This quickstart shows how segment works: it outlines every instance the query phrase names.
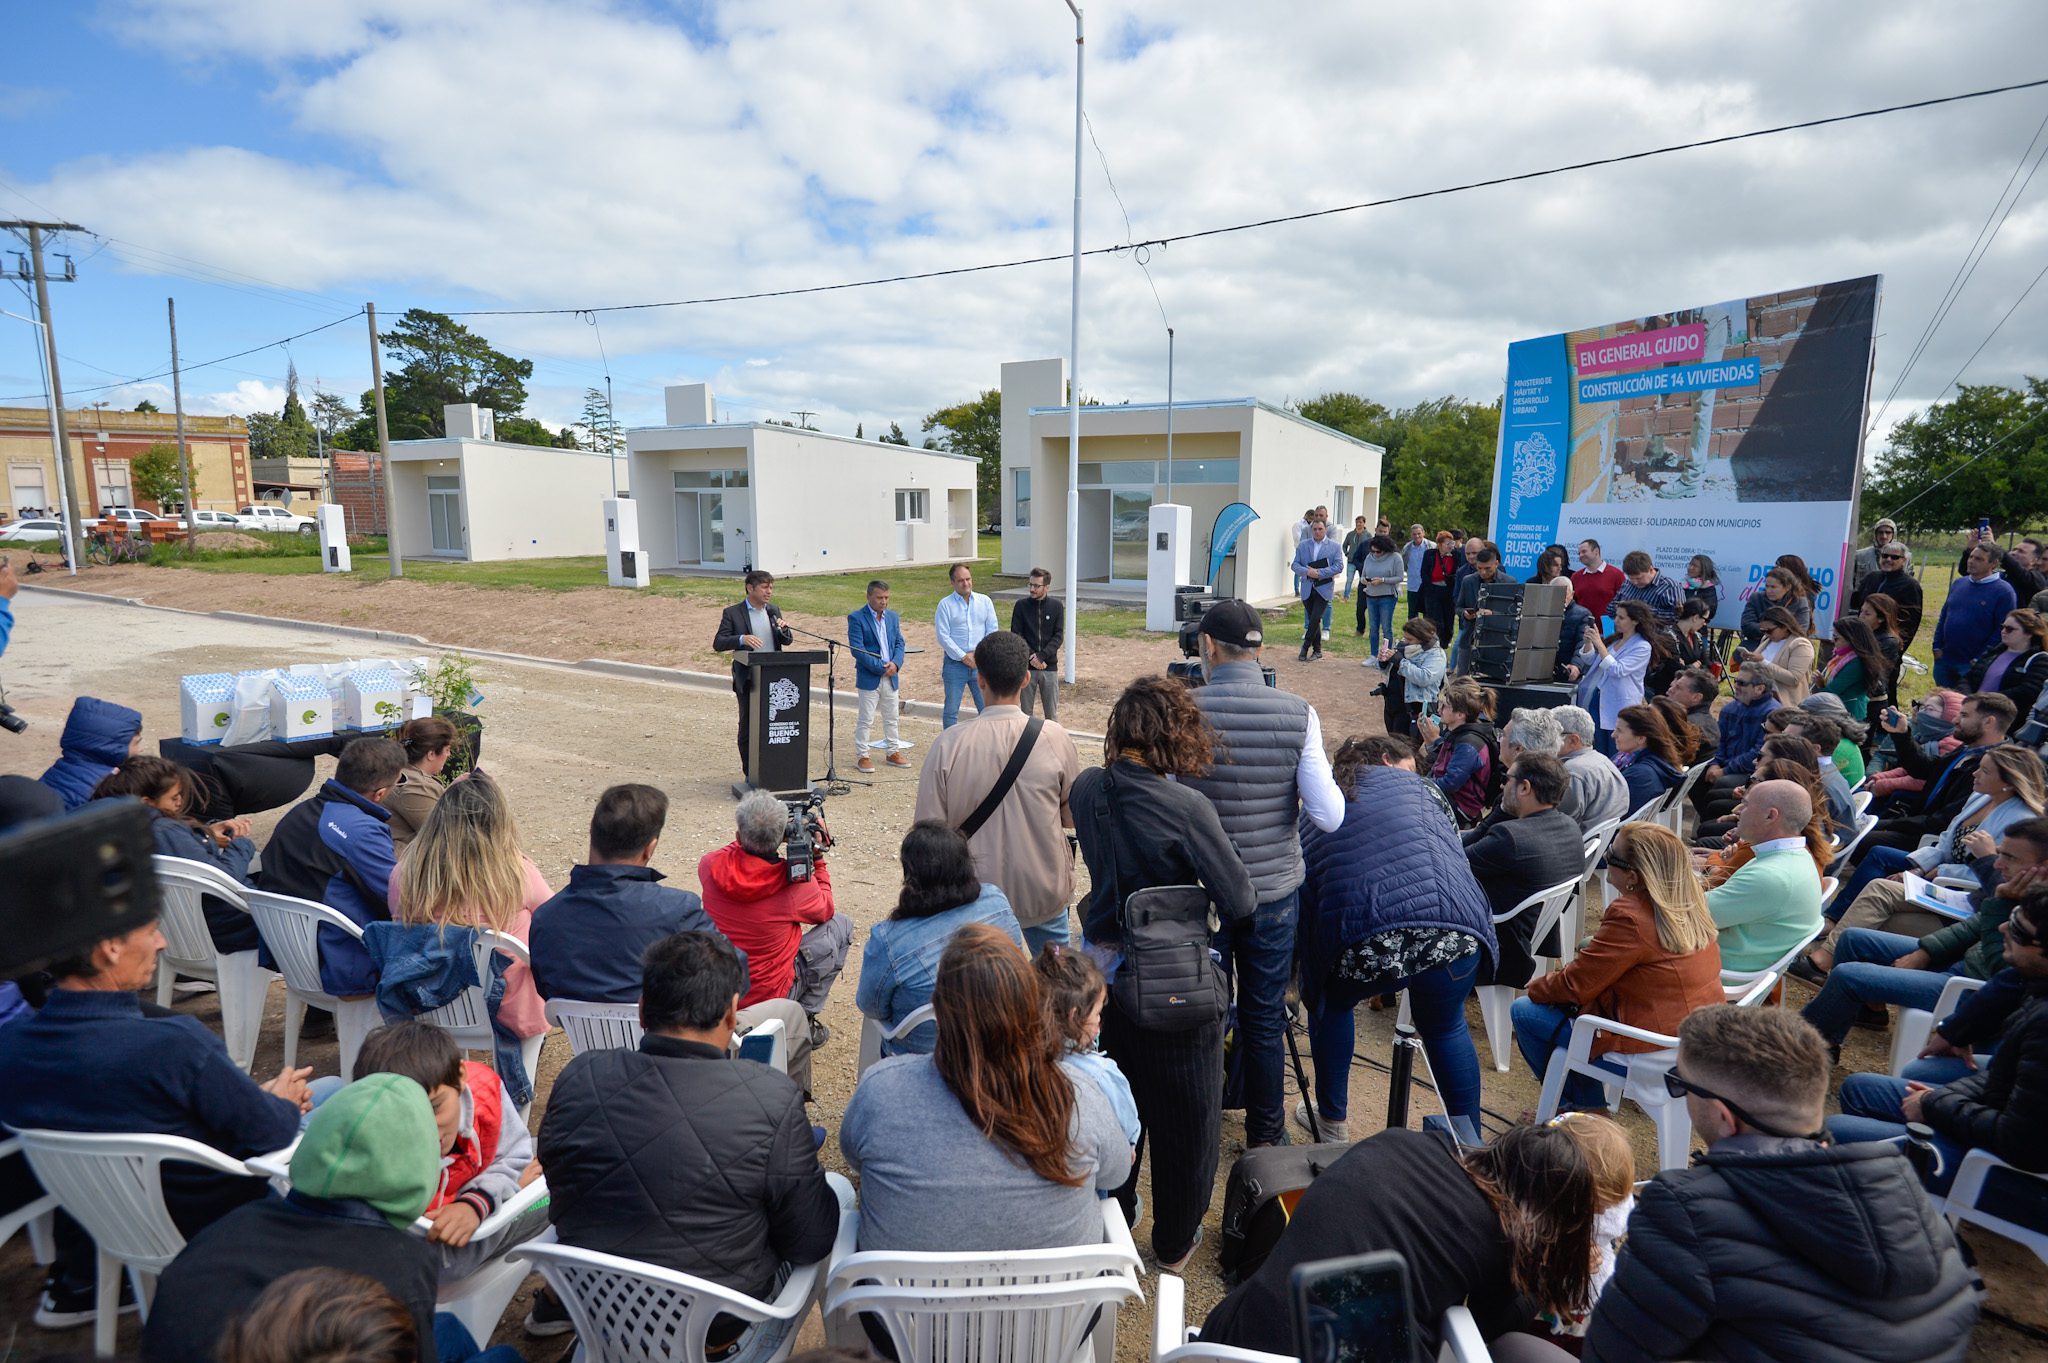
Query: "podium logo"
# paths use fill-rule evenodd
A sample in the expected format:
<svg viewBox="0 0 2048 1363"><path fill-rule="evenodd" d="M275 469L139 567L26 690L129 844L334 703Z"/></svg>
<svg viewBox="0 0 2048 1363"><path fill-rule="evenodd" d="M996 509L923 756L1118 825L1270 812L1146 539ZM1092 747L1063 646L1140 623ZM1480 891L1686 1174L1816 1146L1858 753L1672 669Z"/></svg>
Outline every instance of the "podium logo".
<svg viewBox="0 0 2048 1363"><path fill-rule="evenodd" d="M771 721L779 714L797 708L801 702L801 691L794 681L784 678L771 683L768 690L769 710L769 717Z"/></svg>
<svg viewBox="0 0 2048 1363"><path fill-rule="evenodd" d="M1554 488L1557 477L1557 452L1546 436L1540 430L1513 445L1509 513L1511 517L1519 515L1523 498L1533 499Z"/></svg>

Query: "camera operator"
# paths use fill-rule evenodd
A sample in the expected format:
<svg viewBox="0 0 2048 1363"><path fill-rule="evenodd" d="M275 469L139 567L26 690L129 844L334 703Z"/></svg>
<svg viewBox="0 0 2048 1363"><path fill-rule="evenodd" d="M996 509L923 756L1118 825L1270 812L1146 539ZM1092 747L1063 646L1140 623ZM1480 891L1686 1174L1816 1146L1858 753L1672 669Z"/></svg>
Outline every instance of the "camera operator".
<svg viewBox="0 0 2048 1363"><path fill-rule="evenodd" d="M1369 694L1385 698L1385 727L1388 733L1412 738L1416 733L1415 720L1434 712L1436 698L1444 682L1447 661L1433 622L1424 616L1414 616L1404 625L1398 644L1381 647L1376 662L1387 678Z"/></svg>
<svg viewBox="0 0 2048 1363"><path fill-rule="evenodd" d="M793 998L809 1017L809 1035L790 1038L792 1076L796 1075L799 1040L806 1051L825 1042L830 1033L818 1016L845 964L853 932L849 916L836 914L829 871L823 854L832 842L823 818L806 805L791 806L768 792L755 790L742 797L736 809L736 840L699 860L698 872L705 910L727 938L747 956L749 988L741 1001L742 1009L772 999ZM798 856L792 861L779 854L795 826ZM808 863L801 849L808 842Z"/></svg>

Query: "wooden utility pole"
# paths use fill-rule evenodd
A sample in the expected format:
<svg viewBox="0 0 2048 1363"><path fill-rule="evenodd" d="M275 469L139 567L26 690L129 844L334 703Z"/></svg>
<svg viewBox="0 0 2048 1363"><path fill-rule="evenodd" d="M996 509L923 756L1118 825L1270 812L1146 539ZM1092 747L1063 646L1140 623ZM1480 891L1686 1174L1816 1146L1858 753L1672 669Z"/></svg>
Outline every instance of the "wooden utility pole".
<svg viewBox="0 0 2048 1363"><path fill-rule="evenodd" d="M195 548L196 527L193 514L193 498L182 403L182 391L175 314L175 299L167 299L177 445L186 534L186 551L189 555Z"/></svg>
<svg viewBox="0 0 2048 1363"><path fill-rule="evenodd" d="M0 221L0 228L26 230L32 259L39 317L42 322L49 369L54 429L53 434L61 498L68 509L64 527L64 540L75 568L81 566L82 546L77 530L77 519L83 515L82 489L76 487L73 480L55 336L42 253L42 232L47 231L83 231L74 222Z"/></svg>
<svg viewBox="0 0 2048 1363"><path fill-rule="evenodd" d="M372 367L376 432L383 468L383 494L386 516L389 575L395 579L403 576L402 558L394 493L395 481L389 441L384 382L374 303L366 303Z"/></svg>

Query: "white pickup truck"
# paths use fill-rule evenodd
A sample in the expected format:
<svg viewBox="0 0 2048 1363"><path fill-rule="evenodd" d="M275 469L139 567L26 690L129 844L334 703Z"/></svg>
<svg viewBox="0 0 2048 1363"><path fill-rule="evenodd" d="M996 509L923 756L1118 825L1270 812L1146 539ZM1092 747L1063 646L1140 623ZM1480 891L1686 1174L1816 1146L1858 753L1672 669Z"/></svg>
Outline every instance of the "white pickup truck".
<svg viewBox="0 0 2048 1363"><path fill-rule="evenodd" d="M310 535L316 533L318 523L312 518L296 514L282 507L262 505L252 505L241 508L237 518L240 528L275 533L295 533Z"/></svg>

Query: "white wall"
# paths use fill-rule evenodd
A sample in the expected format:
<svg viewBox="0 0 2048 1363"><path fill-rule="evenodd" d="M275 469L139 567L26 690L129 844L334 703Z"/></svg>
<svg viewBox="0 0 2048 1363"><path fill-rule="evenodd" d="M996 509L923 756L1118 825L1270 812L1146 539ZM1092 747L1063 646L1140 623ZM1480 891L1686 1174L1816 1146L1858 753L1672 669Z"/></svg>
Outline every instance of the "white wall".
<svg viewBox="0 0 2048 1363"><path fill-rule="evenodd" d="M431 442L446 460L394 458L392 466L392 515L399 537L401 553L406 556L420 556L432 552L426 479L429 474L459 474L458 446L452 441Z"/></svg>
<svg viewBox="0 0 2048 1363"><path fill-rule="evenodd" d="M749 445L754 427L740 425L728 427L701 427L673 430L658 428L628 433L628 455L624 463L630 489L639 506L639 526L643 551L652 568L679 567L674 473L681 470L749 469ZM754 490L750 488L724 488L728 566L737 571L750 559L758 564Z"/></svg>
<svg viewBox="0 0 2048 1363"><path fill-rule="evenodd" d="M1238 594L1254 602L1294 600L1292 577L1288 567L1292 551L1292 527L1305 507L1330 504L1335 486L1353 486L1353 505L1376 514L1383 452L1264 408L1255 408L1241 472L1244 499L1261 516L1240 537Z"/></svg>
<svg viewBox="0 0 2048 1363"><path fill-rule="evenodd" d="M606 457L579 451L496 442L463 441L461 475L470 562L603 554L604 548L602 501L611 494L612 477Z"/></svg>
<svg viewBox="0 0 2048 1363"><path fill-rule="evenodd" d="M886 569L900 564L895 516L895 490L917 488L927 492L929 523L913 526L911 564L948 562L948 508L953 493L964 491L972 508L977 463L911 447L764 426L754 428L754 492L769 513L761 517L755 564L779 575Z"/></svg>
<svg viewBox="0 0 2048 1363"><path fill-rule="evenodd" d="M1064 447L1055 455L1034 438L1030 408L1056 405L1065 400L1064 361L1057 359L1005 363L1001 368L1002 529L1002 573L1020 577L1036 564L1058 573L1063 571L1066 494L1066 457ZM1014 470L1032 470L1032 524L1028 527L1016 526Z"/></svg>

